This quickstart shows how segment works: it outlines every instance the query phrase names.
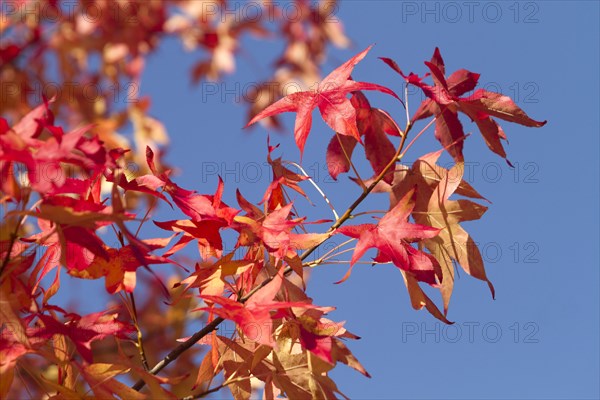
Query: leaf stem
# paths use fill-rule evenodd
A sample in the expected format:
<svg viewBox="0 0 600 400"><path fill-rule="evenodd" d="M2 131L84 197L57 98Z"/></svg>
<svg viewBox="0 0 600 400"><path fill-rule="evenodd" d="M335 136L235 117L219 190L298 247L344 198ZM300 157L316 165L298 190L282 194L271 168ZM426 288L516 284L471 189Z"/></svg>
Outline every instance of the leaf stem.
<svg viewBox="0 0 600 400"><path fill-rule="evenodd" d="M365 190L364 182L363 181L355 166L351 160L351 158L344 146L341 138L339 133L336 132L335 134L339 144L343 152L345 157L360 183L362 189ZM338 219L338 217L335 218Z"/></svg>
<svg viewBox="0 0 600 400"><path fill-rule="evenodd" d="M407 124L410 124L409 102L408 99L408 83L406 83L404 92L405 96L405 104L406 118Z"/></svg>
<svg viewBox="0 0 600 400"><path fill-rule="evenodd" d="M138 227L134 236L137 238L140 232L143 225L144 224L153 208L156 206L157 200L156 198L152 197L152 201L148 206L147 210L140 223ZM161 193L163 192L163 188L161 188Z"/></svg>
<svg viewBox="0 0 600 400"><path fill-rule="evenodd" d="M313 180L307 173L303 168L302 166L294 162L287 162L287 164L292 165L301 171L301 172L316 189L323 198L328 205L332 211L336 220L340 218L339 217L335 208L330 201L323 191Z"/></svg>
<svg viewBox="0 0 600 400"><path fill-rule="evenodd" d="M435 116L416 136L415 134L415 136L407 146L403 153L399 156L400 159L403 158L406 153L419 137L436 121L436 120Z"/></svg>
<svg viewBox="0 0 600 400"><path fill-rule="evenodd" d="M306 266L314 266L318 265L330 256L330 255L344 246L350 243L356 239L352 238L336 246L323 255L322 257L317 260L313 261L314 262L303 264Z"/></svg>

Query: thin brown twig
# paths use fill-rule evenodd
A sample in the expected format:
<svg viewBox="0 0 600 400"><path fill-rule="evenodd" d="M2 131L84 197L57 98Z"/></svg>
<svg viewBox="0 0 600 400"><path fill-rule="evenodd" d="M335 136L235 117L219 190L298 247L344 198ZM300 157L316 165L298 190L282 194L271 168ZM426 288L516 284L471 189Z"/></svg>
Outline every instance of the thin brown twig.
<svg viewBox="0 0 600 400"><path fill-rule="evenodd" d="M175 348L160 361L151 369L148 372L153 375L155 375L180 356L184 352L190 348L208 334L216 329L225 319L218 317ZM141 378L132 387L133 389L138 391L142 389L147 383Z"/></svg>
<svg viewBox="0 0 600 400"><path fill-rule="evenodd" d="M137 346L143 368L147 371L150 369L147 359L143 343L143 335L140 327L138 321L138 317L136 305L134 295L133 293L129 293L130 298L132 307L132 315L135 327L137 332Z"/></svg>
<svg viewBox="0 0 600 400"><path fill-rule="evenodd" d="M153 197L152 197L151 203L149 204L148 208L139 225L134 236L137 238L143 225L147 219L150 213L157 203L157 198ZM163 190L161 187L161 194Z"/></svg>

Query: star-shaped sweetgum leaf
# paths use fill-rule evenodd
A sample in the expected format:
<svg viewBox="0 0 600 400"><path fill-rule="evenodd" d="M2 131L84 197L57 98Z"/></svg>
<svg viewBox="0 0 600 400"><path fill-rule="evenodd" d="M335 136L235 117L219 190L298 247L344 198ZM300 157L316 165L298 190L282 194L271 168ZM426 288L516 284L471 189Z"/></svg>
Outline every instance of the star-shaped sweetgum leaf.
<svg viewBox="0 0 600 400"><path fill-rule="evenodd" d="M490 150L506 159L507 155L500 140L507 140L505 133L492 117L530 127L542 127L547 121L536 121L531 118L507 96L482 89L476 91L469 97L460 97L476 88L480 75L461 68L446 78L444 61L437 47L430 62L424 62L430 71L434 86L425 84L422 78L413 74L405 75L394 61L388 58L381 58L385 63L401 75L406 82L420 87L428 98L422 102L412 119L413 122L432 116L436 116L435 136L446 149L456 162L463 162L463 142L464 132L463 127L458 117L458 112L462 112L475 122Z"/></svg>
<svg viewBox="0 0 600 400"><path fill-rule="evenodd" d="M93 357L91 346L92 342L112 336L124 339L129 339L128 335L135 331L134 327L117 319L117 314L107 314L103 312L100 312L82 316L75 314L68 314L69 320L64 323L59 321L53 316L45 314L39 314L38 317L44 326L35 330L32 335L37 338L51 339L53 335L63 335L71 339L77 351L86 362L92 363Z"/></svg>
<svg viewBox="0 0 600 400"><path fill-rule="evenodd" d="M336 132L342 135L351 136L360 142L361 140L356 121L356 111L347 96L351 92L362 90L374 90L389 94L397 98L399 97L390 89L383 86L371 83L353 81L350 77L353 69L366 55L373 46L369 47L349 60L333 71L318 84L316 88L306 91L293 93L288 95L269 106L249 121L248 126L262 119L285 112L297 112L294 131L295 140L302 156L312 123L312 112L317 106L325 122Z"/></svg>
<svg viewBox="0 0 600 400"><path fill-rule="evenodd" d="M160 188L170 195L173 201L182 212L190 217L193 221L198 222L208 220L215 220L222 221L227 225L233 221L233 218L239 211L229 207L221 201L224 187L223 181L220 177L218 185L215 195L201 195L194 191L187 190L182 188L172 181L169 176L170 171L159 173L156 167L154 159L154 154L151 148L147 145L146 152L146 160L152 175L146 175L136 178L134 183L128 183L132 188L135 183L136 190L141 191L138 187L143 187L147 190L156 192Z"/></svg>
<svg viewBox="0 0 600 400"><path fill-rule="evenodd" d="M351 237L359 239L350 262L351 267L361 258L368 249L373 248L378 249L379 253L374 261L385 262L391 261L396 267L411 274L418 280L435 286L442 281L442 274L438 262L430 255L414 248L410 243L437 236L440 230L429 226L409 223L408 219L414 207L413 190L407 194L376 224L367 224L339 227L336 232ZM350 269L343 280L349 276Z"/></svg>

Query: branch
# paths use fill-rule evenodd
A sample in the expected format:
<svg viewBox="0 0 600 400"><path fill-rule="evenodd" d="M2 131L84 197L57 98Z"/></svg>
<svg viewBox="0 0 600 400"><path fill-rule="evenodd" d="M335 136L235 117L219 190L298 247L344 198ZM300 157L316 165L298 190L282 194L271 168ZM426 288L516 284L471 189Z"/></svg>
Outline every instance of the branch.
<svg viewBox="0 0 600 400"><path fill-rule="evenodd" d="M184 352L190 348L208 334L216 329L225 319L218 317L199 331L193 335L174 349L151 369L148 373L155 375L180 356ZM146 382L140 378L132 387L134 390L138 391L145 387Z"/></svg>

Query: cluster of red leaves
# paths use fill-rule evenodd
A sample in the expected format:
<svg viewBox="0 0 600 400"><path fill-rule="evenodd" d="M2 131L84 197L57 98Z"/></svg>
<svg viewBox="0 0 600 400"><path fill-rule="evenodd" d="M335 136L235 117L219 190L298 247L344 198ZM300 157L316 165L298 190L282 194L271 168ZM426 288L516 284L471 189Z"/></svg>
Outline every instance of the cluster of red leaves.
<svg viewBox="0 0 600 400"><path fill-rule="evenodd" d="M23 31L0 50L2 80L21 88L0 109L9 119L0 118L0 204L5 212L0 231L0 397L53 394L58 398L79 398L91 390L96 398L176 398L212 391L218 374L236 399L249 399L260 380L265 398L335 398L340 392L328 373L339 361L369 376L343 342L359 338L325 316L334 308L317 306L307 295L304 268L328 262L326 257L306 263L310 253L336 233L357 240L345 280L350 277L351 269L371 248L377 251L373 263L392 264L401 272L414 308L424 308L445 323L454 286L455 264L493 289L485 271L480 252L460 223L480 218L488 208L472 200L486 200L462 178L464 133L459 111L476 124L491 150L506 159L501 141L507 137L493 117L528 126L540 126L505 96L482 90L474 91L479 75L462 69L446 78L443 60L437 48L425 76L405 75L392 59L382 59L410 84L421 88L427 97L403 131L388 112L372 107L363 91L375 90L399 98L390 88L351 79L353 68L368 54L369 48L351 58L315 86L327 43L347 44L339 24L326 20L335 2L319 5L297 0L301 17L286 20L275 3L264 2L265 16L274 16L287 45L278 65L277 79L257 89L266 93L252 105L249 125L261 120L277 125L277 114L296 111L294 134L301 156L305 148L315 107L334 132L326 153L332 178L355 169L352 159L355 148L362 145L375 177L363 182L358 200L325 233L309 233L307 220L296 213L288 188L307 198L300 184L309 178L291 171L281 159L271 157L277 146L268 146L268 159L274 176L257 206L237 191L237 208L223 202L225 185L220 179L213 195L179 187L151 148L167 140L161 123L146 115L150 103L141 101L120 112L109 108L105 92L93 102L60 97L31 108L26 92L31 86L45 81L46 55L55 54L63 82L121 82L124 78L139 79L145 58L166 34L178 34L189 48L202 47L209 58L194 66L193 78L217 78L224 72L231 72L240 37L246 33L268 35L269 20L239 19L217 13L227 2L174 1L82 2L68 12L56 1L39 2L44 13L14 14L0 31ZM76 279L103 280L108 295L121 295L123 306L82 316L57 304L62 271ZM215 323L225 319L235 322L235 338L209 330L202 337L203 360L197 347L170 357L179 360L166 378L147 368L146 353L155 361L180 341L201 321ZM416 121L435 116L435 135L444 149L421 157L409 167L401 164L405 141ZM358 203L372 191L390 193L390 209L375 223L347 224ZM156 202L164 202L181 216L169 221L153 221L168 237L140 239L141 228ZM135 177L125 169L130 152L124 140L114 133L129 118L133 123L141 170ZM132 296L141 279L148 294L166 289L166 296L147 296L140 309ZM301 79L308 90L287 94L281 89L292 79ZM195 242L199 256L192 263L183 262L182 248ZM52 105L62 118L80 127L65 132L55 121ZM92 54L101 53L101 69L92 73L86 61ZM427 286L440 290L443 313L426 293ZM455 165L449 169L436 164L444 150L454 158ZM82 16L91 3L102 11L92 22ZM147 213L132 206L142 194L149 200ZM235 250L227 252L223 244L225 233L236 238ZM143 393L123 382L138 378L149 390ZM172 264L177 272L167 283L159 273ZM61 29L50 29L47 11L52 9ZM107 242L114 232L118 244ZM173 14L170 7L180 8L181 14ZM423 82L430 75L434 86Z"/></svg>
<svg viewBox="0 0 600 400"><path fill-rule="evenodd" d="M297 183L304 179L283 166L280 159L268 159L273 167L273 181L265 193L263 210L251 204L238 192L239 210L222 202L224 184L220 179L215 195L204 195L182 188L171 179L169 171L159 171L151 148L146 149L148 173L129 179L125 174L124 149L110 149L85 127L65 133L52 123L54 119L48 103L43 103L11 128L5 119L0 119L0 170L3 177L1 203L7 212L3 221L0 259L3 338L0 346L3 396L9 393L17 364L28 365L27 356L40 355L48 364L40 368L59 367L59 393L66 395L75 391L80 383L71 374L78 372L90 386L105 378L106 368L113 372L99 393L129 397L130 393L115 377L128 371L154 385L153 395L166 393L159 383L177 384L177 377L162 382L138 367L134 368L125 353L119 362L98 363L90 345L108 337L125 340L124 347L132 342L136 319L130 321L117 319L117 314L96 313L81 317L51 303L59 290L62 267L72 277L83 279L104 279L108 294L134 293L140 267L150 270L152 264L179 264L171 258L190 242L197 242L200 260L192 273L176 282L174 287L185 286L172 303L188 302L187 311L194 312L190 296L211 306L199 309L233 320L238 326L247 350L264 345L261 357L278 357L278 362L256 360L269 374L259 377L275 391L310 395L310 387L298 387L293 377L284 378L289 362L291 343L301 344L293 353L299 361L303 357L307 365L315 363L323 366L309 371L326 392L336 393L335 384L319 372L328 370L340 361L366 373L339 339L356 337L345 331L342 324L330 322L323 315L333 309L315 306L303 290L302 263L297 251L320 245L330 234L295 233L295 228L304 227L304 219L293 216L291 203L286 202L282 187L292 187L302 192ZM187 219L153 222L159 227L174 234L168 238L140 239L131 229L145 221L123 207L128 193L143 193L157 198L178 209ZM212 367L213 376L223 370L227 376L240 366L220 359L231 355L218 345L229 339L213 334ZM222 229L239 233L235 252L223 254ZM110 246L101 230L114 229L120 246ZM283 275L285 267L293 268L301 280L295 280ZM245 303L237 301L262 283L262 287ZM201 369L195 386L205 385L206 369ZM44 278L55 269L54 280L46 287ZM38 229L24 223L26 218L36 218ZM38 385L38 390L55 390L53 386ZM242 251L243 257L234 260L234 253ZM172 239L178 236L178 240L167 249Z"/></svg>
<svg viewBox="0 0 600 400"><path fill-rule="evenodd" d="M507 96L482 89L476 91L468 97L460 97L476 88L480 75L464 69L456 71L446 79L444 61L437 47L430 62L424 62L431 72L424 76L430 75L434 83L433 87L422 82L424 77L413 74L405 75L394 61L388 58L381 59L397 72L409 83L422 89L428 99L423 102L412 118L413 122L434 116L436 120L435 136L448 151L456 162L464 161L463 153L464 135L463 127L458 117L458 112L464 113L475 123L483 136L488 147L494 152L506 159L506 153L500 141L508 139L503 130L492 117L498 118L530 127L541 127L546 123L533 120Z"/></svg>
<svg viewBox="0 0 600 400"><path fill-rule="evenodd" d="M419 87L427 97L407 124L407 129L403 133L388 112L371 107L361 90L376 90L396 96L390 89L373 84L353 81L350 77L353 67L370 51L369 47L332 72L313 90L291 94L268 107L252 119L248 125L264 118L286 112L296 112L295 139L301 154L310 131L312 110L318 106L324 121L336 132L327 149L329 172L333 178L350 170L352 153L357 144L362 144L375 176L371 183L378 186L376 190L391 193L390 210L377 223L340 227L334 232L359 239L350 263L351 267L340 282L348 279L353 265L371 248L379 250L373 261L377 263L392 263L402 271L413 305L417 310L425 307L435 316L445 322L454 283L454 262L458 263L468 274L487 282L494 296L494 289L485 272L482 257L474 241L459 223L480 218L488 208L468 200L449 200L452 193L478 199L485 199L462 178L464 161L463 144L466 137L457 115L459 111L468 116L479 128L490 150L506 159L506 154L500 141L507 137L493 117L531 127L541 127L546 123L533 120L507 96L481 89L466 97L458 97L475 89L480 74L461 69L445 79L445 67L440 51L436 48L431 61L425 63L431 72L422 77L412 73L406 76L396 63L388 58L380 58L404 78L406 83ZM443 146L442 150L421 157L411 167L399 166L391 168L398 160L404 139L398 151L387 136L405 136L415 121L435 116L435 136ZM423 282L440 289L444 305L443 315L417 283ZM449 170L436 164L443 150L448 151L457 164ZM434 82L433 87L422 81L430 74ZM417 224L408 223L411 217ZM351 100L345 97L352 92ZM430 253L423 252L426 247Z"/></svg>
<svg viewBox="0 0 600 400"><path fill-rule="evenodd" d="M169 143L165 127L149 114L150 99L139 97L141 78L147 58L154 53L165 39L177 38L188 51L203 57L190 70L191 81L216 80L235 71L236 57L242 50L239 43L247 37L254 37L279 48L283 40L283 51L272 63L274 70L270 78L255 85L255 89L243 99L249 103L249 116L253 116L288 90L300 86L309 87L320 79L320 66L325 60L327 46L346 47L350 44L336 15L336 1L329 0L318 2L303 0L282 3L267 1L244 3L221 0L129 0L125 1L91 0L64 3L56 0L11 0L1 11L0 33L3 40L0 50L0 78L3 83L3 99L0 105L0 113L17 122L41 101L42 96L57 97L52 110L70 125L93 124L90 130L111 147L132 148L126 157L143 167L145 146L155 147ZM120 133L129 121L134 127L133 143ZM274 117L270 123L280 126Z"/></svg>

